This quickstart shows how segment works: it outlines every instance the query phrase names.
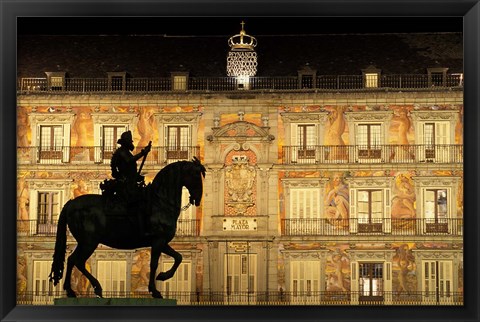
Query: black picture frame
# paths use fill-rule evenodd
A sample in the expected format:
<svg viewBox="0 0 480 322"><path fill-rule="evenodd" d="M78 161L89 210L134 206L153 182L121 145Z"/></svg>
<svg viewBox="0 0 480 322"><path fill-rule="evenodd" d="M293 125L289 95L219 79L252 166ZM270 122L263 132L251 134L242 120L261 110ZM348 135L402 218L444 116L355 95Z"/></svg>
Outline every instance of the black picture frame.
<svg viewBox="0 0 480 322"><path fill-rule="evenodd" d="M478 302L479 257L478 252L480 227L477 216L478 210L478 152L480 93L479 70L480 50L480 3L476 0L361 1L332 0L328 1L254 1L250 0L238 2L214 1L149 1L143 2L131 0L117 1L49 1L45 0L17 1L1 1L1 67L0 95L2 102L0 109L1 134L2 140L0 202L0 320L6 322L23 321L252 321L330 320L335 321L409 320L450 321L479 321ZM22 16L52 17L57 16L151 16L152 14L174 16L348 16L424 17L462 16L464 20L465 76L465 126L464 130L465 146L464 160L465 182L464 196L466 220L465 231L465 305L461 307L304 307L295 306L273 307L57 307L26 307L16 306L16 218L14 214L16 210L16 106L16 18Z"/></svg>

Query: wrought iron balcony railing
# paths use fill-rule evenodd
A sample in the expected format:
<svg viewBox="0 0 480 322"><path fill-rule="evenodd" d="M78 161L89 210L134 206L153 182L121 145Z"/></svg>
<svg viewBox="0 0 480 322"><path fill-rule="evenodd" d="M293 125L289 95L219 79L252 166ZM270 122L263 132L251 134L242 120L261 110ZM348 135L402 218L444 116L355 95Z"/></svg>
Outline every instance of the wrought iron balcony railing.
<svg viewBox="0 0 480 322"><path fill-rule="evenodd" d="M110 164L111 157L116 148L111 147L109 148L98 146L86 146L82 147L62 146L47 148L36 146L32 147L17 147L17 163L22 164ZM162 146L152 147L146 159L145 164L150 165L164 165L173 162L183 160L191 160L194 156L199 158L200 147L196 146L184 146L177 149ZM141 152L138 148L134 153Z"/></svg>
<svg viewBox="0 0 480 322"><path fill-rule="evenodd" d="M274 290L266 292L235 292L231 293L223 292L162 292L164 298L177 300L178 305L220 306L225 305L270 305L274 306L303 305L322 305L326 306L345 305L392 305L415 306L429 305L440 306L450 306L463 305L464 301L463 292L424 292L420 291L404 292L394 292L376 291L375 297L361 292L337 291L315 291L291 292ZM62 298L66 296L64 291L52 291L50 292L24 292L17 295L17 305L52 305L55 298ZM104 298L152 298L149 292L111 292L103 290ZM88 293L76 294L80 297L97 297L90 289Z"/></svg>
<svg viewBox="0 0 480 322"><path fill-rule="evenodd" d="M349 219L282 219L281 225L282 229L282 235L287 236L344 236L353 235L376 236L380 235L411 236L419 236L423 235L436 236L463 236L463 218L426 219L428 218L418 219L414 218L408 219L396 219L392 218L374 219L351 218Z"/></svg>
<svg viewBox="0 0 480 322"><path fill-rule="evenodd" d="M233 77L189 77L184 86L174 85L172 77L156 78L127 78L120 83L114 82L107 78L65 78L62 83L50 84L47 78L19 78L17 89L20 94L30 94L47 92L52 93L122 93L126 92L147 93L198 91L199 92L246 91L280 91L303 90L330 91L352 91L375 90L412 90L427 89L432 90L450 88L463 88L463 74L449 74L439 79L433 79L425 74L403 74L401 75L381 75L377 84L367 86L363 75L320 75L306 82L300 78L291 76L281 77L252 77L247 80L238 80Z"/></svg>
<svg viewBox="0 0 480 322"><path fill-rule="evenodd" d="M369 147L356 145L332 146L323 145L307 146L282 146L282 164L347 164L372 163L463 163L463 145L458 144L442 145L424 145L416 144L414 145L378 145Z"/></svg>
<svg viewBox="0 0 480 322"><path fill-rule="evenodd" d="M52 237L56 236L58 220L51 221L47 223L43 223L37 220L17 220L17 237ZM190 237L199 236L200 230L200 220L196 219L179 219L177 222L177 226L176 237ZM67 228L68 235L72 236L71 235Z"/></svg>

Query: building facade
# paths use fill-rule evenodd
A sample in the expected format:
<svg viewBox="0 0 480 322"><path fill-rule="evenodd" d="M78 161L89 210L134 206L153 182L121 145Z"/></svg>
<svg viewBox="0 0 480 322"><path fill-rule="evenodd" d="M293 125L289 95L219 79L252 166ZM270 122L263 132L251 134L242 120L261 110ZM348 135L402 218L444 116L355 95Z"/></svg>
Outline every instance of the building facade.
<svg viewBox="0 0 480 322"><path fill-rule="evenodd" d="M172 67L169 77L147 78L130 77L127 72L111 71L99 78L69 77L65 71L45 72L43 77L19 76L17 108L18 212L18 253L17 292L19 304L52 304L55 297L65 296L59 284L55 289L48 281L54 246L57 220L62 207L69 199L88 193L100 193L99 184L110 176L110 159L122 132L132 130L137 152L152 140L153 146L143 168L148 183L168 163L198 157L207 168L202 205L182 212L176 236L170 245L182 254L184 260L173 279L158 284L163 295L186 305L234 304L314 305L463 305L463 80L461 72L450 73L447 67L425 67L424 74L386 74L375 66L366 66L350 75L324 75L310 64L298 69L297 75L276 77L270 75L239 80L234 77L198 77ZM115 250L101 245L87 262L87 269L101 281L105 296L148 296L149 249ZM75 269L72 283L75 290L85 296L93 296L93 290L83 275ZM162 254L159 269L168 268L174 261ZM67 255L75 248L76 241L69 235Z"/></svg>

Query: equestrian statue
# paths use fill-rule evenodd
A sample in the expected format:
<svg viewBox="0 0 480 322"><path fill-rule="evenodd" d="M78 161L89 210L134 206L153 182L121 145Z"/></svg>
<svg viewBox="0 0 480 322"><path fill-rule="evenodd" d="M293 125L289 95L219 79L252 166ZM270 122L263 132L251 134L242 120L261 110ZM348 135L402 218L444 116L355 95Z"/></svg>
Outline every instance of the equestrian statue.
<svg viewBox="0 0 480 322"><path fill-rule="evenodd" d="M169 164L159 171L151 183L146 185L140 172L151 147L151 143L135 156L130 152L134 149L131 131L124 132L118 142L121 146L115 152L112 157L111 166L113 179L106 180L100 185L103 195L89 194L80 196L70 200L65 204L59 215L50 281L57 285L63 276L66 253L67 227L77 242L77 246L68 258L65 278L63 287L68 297L77 297L71 286L71 275L74 266L87 277L98 297L102 297L102 288L99 282L85 267L85 263L100 244L117 249L133 249L151 247L150 269L148 289L154 298L163 298L160 292L156 288L154 279L164 281L173 277L182 260L182 255L168 245L175 236L177 221L181 211L192 205L200 206L203 192L203 180L207 170L195 156L192 161L179 161ZM168 270L160 273L155 277L161 252L175 259L172 267ZM190 195L188 204L182 208L181 201L183 187L187 188ZM137 173L136 162L143 156L144 158Z"/></svg>

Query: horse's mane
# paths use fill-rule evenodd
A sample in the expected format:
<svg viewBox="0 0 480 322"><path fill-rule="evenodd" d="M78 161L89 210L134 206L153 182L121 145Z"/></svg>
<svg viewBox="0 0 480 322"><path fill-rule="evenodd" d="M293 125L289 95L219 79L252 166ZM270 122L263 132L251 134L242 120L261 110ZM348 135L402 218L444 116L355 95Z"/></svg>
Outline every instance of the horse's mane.
<svg viewBox="0 0 480 322"><path fill-rule="evenodd" d="M186 168L188 164L188 163L192 163L188 161L177 161L177 162L169 164L160 170L155 177L152 182L152 187L155 191L159 185L163 185L166 183L173 183L178 176L178 171Z"/></svg>

